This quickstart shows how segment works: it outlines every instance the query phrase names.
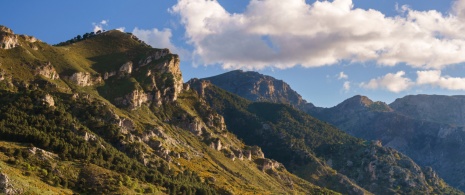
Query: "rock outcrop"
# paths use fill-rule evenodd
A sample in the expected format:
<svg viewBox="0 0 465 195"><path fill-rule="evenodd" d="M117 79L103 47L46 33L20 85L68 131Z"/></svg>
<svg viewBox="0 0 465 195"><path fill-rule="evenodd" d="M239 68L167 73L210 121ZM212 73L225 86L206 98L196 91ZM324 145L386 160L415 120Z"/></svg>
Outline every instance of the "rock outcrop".
<svg viewBox="0 0 465 195"><path fill-rule="evenodd" d="M4 26L1 26L0 24L0 49L11 49L16 47L20 45L18 37L20 36L14 34L12 30Z"/></svg>
<svg viewBox="0 0 465 195"><path fill-rule="evenodd" d="M148 102L151 97L151 96L147 94L142 90L135 90L123 97L116 98L115 101L118 104L116 105L121 105L129 108L130 109L134 109L141 106L144 103Z"/></svg>
<svg viewBox="0 0 465 195"><path fill-rule="evenodd" d="M49 61L48 63L47 63L36 68L35 73L39 75L41 75L47 78L54 80L59 79L59 75L55 69L51 64Z"/></svg>
<svg viewBox="0 0 465 195"><path fill-rule="evenodd" d="M49 95L51 94L46 94L42 99L41 101L44 102L42 103L50 107L54 107L55 106L55 102L53 96Z"/></svg>
<svg viewBox="0 0 465 195"><path fill-rule="evenodd" d="M119 72L123 74L131 74L133 69L133 64L130 60L129 62L127 62L120 67Z"/></svg>
<svg viewBox="0 0 465 195"><path fill-rule="evenodd" d="M21 192L21 190L17 189L15 189L11 183L11 182L9 178L6 174L2 173L0 173L0 193L6 194L7 195L11 195L20 194Z"/></svg>
<svg viewBox="0 0 465 195"><path fill-rule="evenodd" d="M153 61L158 60L163 57L169 54L171 54L170 53L169 49L160 49L153 51L148 57L144 59L139 61L139 65L142 66L143 66L147 65Z"/></svg>
<svg viewBox="0 0 465 195"><path fill-rule="evenodd" d="M91 86L102 82L102 78L100 76L94 77L89 73L87 72L79 72L72 74L68 79L75 84L79 86Z"/></svg>

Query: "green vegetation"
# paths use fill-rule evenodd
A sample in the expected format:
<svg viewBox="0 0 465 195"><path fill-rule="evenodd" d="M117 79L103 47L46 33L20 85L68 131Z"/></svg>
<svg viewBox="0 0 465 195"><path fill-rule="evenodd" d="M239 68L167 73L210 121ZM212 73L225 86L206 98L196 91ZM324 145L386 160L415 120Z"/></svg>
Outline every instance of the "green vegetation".
<svg viewBox="0 0 465 195"><path fill-rule="evenodd" d="M437 185L433 182L428 183L418 171L419 167L410 159L394 150L381 147L374 143L369 143L351 136L333 127L287 105L262 102L251 102L213 86L205 88L205 98L217 112L223 115L228 128L247 144L260 146L268 157L283 163L290 171L309 181L336 191L347 193L355 193L354 189L358 185L369 191L377 194L392 193L408 194L429 193L445 194L449 193L462 194L449 186ZM378 181L376 186L371 185L374 180ZM416 183L414 187L408 183ZM395 167L394 172L391 167Z"/></svg>

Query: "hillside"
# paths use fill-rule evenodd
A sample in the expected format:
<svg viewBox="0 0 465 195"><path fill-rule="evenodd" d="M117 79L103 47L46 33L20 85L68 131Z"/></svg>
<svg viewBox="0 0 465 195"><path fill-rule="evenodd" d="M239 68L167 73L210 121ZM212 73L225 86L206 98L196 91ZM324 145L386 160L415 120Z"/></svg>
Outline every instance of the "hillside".
<svg viewBox="0 0 465 195"><path fill-rule="evenodd" d="M421 168L406 156L392 149L382 147L378 142L369 142L355 138L288 105L263 102L256 103L243 99L204 81L193 80L185 84L179 67L181 58L167 49L157 49L149 47L133 35L115 30L84 36L52 46L26 35L16 35L11 29L0 26L0 193L11 194L209 194L399 194L463 194L448 186L431 168ZM290 97L300 98L281 80L282 88L275 88L287 92L269 96L281 100L276 102L290 104L283 101Z"/></svg>
<svg viewBox="0 0 465 195"><path fill-rule="evenodd" d="M465 146L463 126L459 125L463 122L463 96L443 96L427 95L409 96L398 99L390 105L383 102L373 101L366 97L358 95L348 99L332 108L308 107L303 108L290 103L295 107L323 121L327 121L351 135L368 140L378 140L384 145L395 149L407 155L420 165L424 167L431 167L451 185L465 191L463 178L465 157L463 150ZM251 83L248 87L244 86L242 91L236 92L230 89L237 85L230 76L235 74L235 78L247 78L251 75L259 75L261 74L250 72L232 71L232 72L206 79L216 84L221 81L219 86L231 92L253 101L259 100L251 97L257 92L252 89L255 84ZM262 97L259 101L277 102L272 98L267 99L267 93L260 93L254 96ZM269 80L270 85L279 81L271 77L261 75ZM280 100L284 102L293 102L290 100ZM293 91L290 87L287 91ZM272 85L267 88L274 88Z"/></svg>
<svg viewBox="0 0 465 195"><path fill-rule="evenodd" d="M210 103L212 107L225 117L225 122L229 129L246 143L260 146L270 157L282 163L293 173L309 181L336 191L349 194L361 194L371 192L377 194L442 194L461 193L449 187L441 180L431 168L422 168L406 156L392 149L383 147L377 142L370 142L355 138L333 127L287 105L262 102L252 102L226 92L207 81L195 79L187 82L202 96Z"/></svg>
<svg viewBox="0 0 465 195"><path fill-rule="evenodd" d="M105 32L86 39L58 46L51 46L30 36L14 34L9 28L1 27L0 71L0 166L1 192L9 194L25 193L40 194L71 194L75 193L94 194L131 194L138 193L171 194L272 194L336 194L336 192L317 186L290 173L276 162L268 159L259 147L246 145L229 132L222 116L216 113L183 82L179 66L180 58L166 49L152 49L132 35L114 30ZM264 166L263 162L273 162L273 167Z"/></svg>

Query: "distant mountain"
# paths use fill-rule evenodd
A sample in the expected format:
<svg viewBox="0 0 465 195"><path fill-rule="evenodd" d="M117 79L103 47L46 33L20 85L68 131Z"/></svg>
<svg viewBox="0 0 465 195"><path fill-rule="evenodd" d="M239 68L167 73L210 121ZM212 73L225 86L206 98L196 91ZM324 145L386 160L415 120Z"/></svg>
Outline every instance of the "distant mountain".
<svg viewBox="0 0 465 195"><path fill-rule="evenodd" d="M307 107L294 106L321 120L326 121L354 136L369 140L378 140L385 146L394 148L407 155L422 166L431 166L442 177L453 186L465 191L465 181L463 177L465 170L465 134L463 115L465 105L464 96L446 96L428 95L408 96L398 99L390 105L383 102L373 101L366 97L358 95L348 99L332 108L323 108L312 106ZM244 84L241 90L234 90L233 79L220 78L224 75L236 75L237 78L246 77L245 75L259 75L255 77L265 77L273 83L277 80L257 73L235 71L216 76L214 80L206 78L216 84L218 80L223 81L219 86L231 92L253 101L259 100L251 98L251 94L261 97L260 101L277 102L272 98L267 98L267 93L260 93L253 89L254 82L249 82L250 85ZM300 97L296 92L288 88L295 96ZM294 102L290 100L280 100L280 102ZM272 85L267 88L274 88Z"/></svg>
<svg viewBox="0 0 465 195"><path fill-rule="evenodd" d="M372 192L376 194L425 194L430 193L437 194L460 193L451 189L438 187L438 184L445 185L436 175L431 168L421 168L406 156L392 149L382 147L379 142L368 142L351 136L331 126L287 105L263 102L251 102L230 93L226 93L208 81L195 79L188 82L216 111L225 117L225 122L229 129L248 144L260 146L269 157L283 163L291 172L313 183L342 193L357 194ZM428 190L431 186L434 190Z"/></svg>
<svg viewBox="0 0 465 195"><path fill-rule="evenodd" d="M450 97L446 96L435 96L420 95L416 96L408 96L397 100L388 106L383 104L384 109L378 110L370 109L370 106L361 106L357 102L367 101L366 97L358 96L349 99L334 107L325 109L321 109L310 113L315 117L333 124L354 136L370 140L379 140L385 145L397 149L410 157L423 166L431 166L450 184L460 189L465 190L465 178L463 178L465 171L465 127L456 124L464 123L460 119L464 104L460 104L460 98L455 96ZM360 109L353 109L357 107Z"/></svg>
<svg viewBox="0 0 465 195"><path fill-rule="evenodd" d="M465 96L458 96L430 95L412 95L401 98L396 99L392 104L388 105L399 113L416 119L423 120L432 121L447 124L461 126L465 126Z"/></svg>
<svg viewBox="0 0 465 195"><path fill-rule="evenodd" d="M302 110L306 110L315 106L305 100L284 81L252 71L235 70L222 74L204 79L225 90L252 101L262 101L286 104L291 105Z"/></svg>

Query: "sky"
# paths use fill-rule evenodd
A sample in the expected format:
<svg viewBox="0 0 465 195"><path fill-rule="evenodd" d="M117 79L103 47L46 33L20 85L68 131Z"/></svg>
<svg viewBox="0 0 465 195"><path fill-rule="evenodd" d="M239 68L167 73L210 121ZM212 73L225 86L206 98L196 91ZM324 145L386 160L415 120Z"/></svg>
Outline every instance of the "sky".
<svg viewBox="0 0 465 195"><path fill-rule="evenodd" d="M391 102L406 95L423 94L465 95L465 0L332 0L328 1L300 0L145 0L128 1L124 0L76 1L50 0L46 1L17 0L1 2L4 9L0 12L0 24L11 28L15 33L31 35L52 45L90 31L117 29L134 34L154 48L167 48L180 55L184 81L194 78L203 78L238 69L256 71L285 81L309 102L321 107L331 107L355 95L364 95L375 101Z"/></svg>

